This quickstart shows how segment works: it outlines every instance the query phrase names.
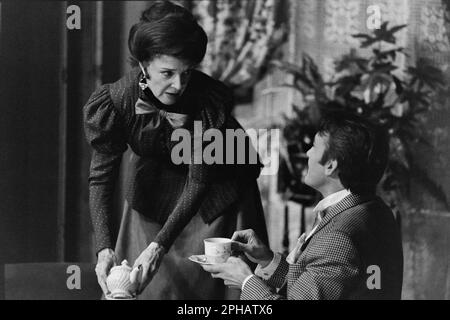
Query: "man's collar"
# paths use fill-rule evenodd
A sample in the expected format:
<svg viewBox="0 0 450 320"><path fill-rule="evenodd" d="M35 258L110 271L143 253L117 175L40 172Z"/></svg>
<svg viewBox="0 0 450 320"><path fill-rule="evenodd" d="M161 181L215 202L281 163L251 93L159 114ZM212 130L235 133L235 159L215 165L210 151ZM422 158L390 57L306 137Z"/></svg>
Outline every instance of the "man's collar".
<svg viewBox="0 0 450 320"><path fill-rule="evenodd" d="M319 212L323 211L329 207L334 205L336 204L346 197L352 193L347 189L344 189L337 192L331 194L326 197L319 202L313 210L313 212Z"/></svg>

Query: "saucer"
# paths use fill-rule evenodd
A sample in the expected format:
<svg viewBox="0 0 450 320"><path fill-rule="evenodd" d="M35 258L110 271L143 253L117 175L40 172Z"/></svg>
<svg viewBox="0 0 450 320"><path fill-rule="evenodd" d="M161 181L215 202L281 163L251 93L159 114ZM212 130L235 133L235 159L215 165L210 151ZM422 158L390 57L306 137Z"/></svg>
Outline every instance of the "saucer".
<svg viewBox="0 0 450 320"><path fill-rule="evenodd" d="M206 265L211 265L216 263L209 261L208 262L208 257L204 255L193 255L189 257L189 260L199 264Z"/></svg>

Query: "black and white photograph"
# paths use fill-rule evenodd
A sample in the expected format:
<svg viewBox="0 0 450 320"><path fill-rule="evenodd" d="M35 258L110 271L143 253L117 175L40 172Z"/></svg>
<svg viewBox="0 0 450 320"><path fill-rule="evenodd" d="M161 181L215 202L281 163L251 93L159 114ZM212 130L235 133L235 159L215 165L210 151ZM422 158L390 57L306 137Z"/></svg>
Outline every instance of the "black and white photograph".
<svg viewBox="0 0 450 320"><path fill-rule="evenodd" d="M141 300L176 301L172 316L206 318L216 316L275 316L284 306L272 300L450 300L450 0L161 0L139 1L0 1L0 300Z"/></svg>

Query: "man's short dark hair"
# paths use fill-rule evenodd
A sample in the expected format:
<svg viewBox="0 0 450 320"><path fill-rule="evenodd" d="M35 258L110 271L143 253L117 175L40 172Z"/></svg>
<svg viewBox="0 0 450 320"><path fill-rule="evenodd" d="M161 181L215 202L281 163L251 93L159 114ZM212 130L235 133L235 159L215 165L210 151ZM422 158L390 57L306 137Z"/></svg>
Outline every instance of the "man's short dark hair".
<svg viewBox="0 0 450 320"><path fill-rule="evenodd" d="M343 186L348 189L353 193L361 194L374 193L377 185L382 177L388 162L389 146L388 137L384 129L370 121L354 114L342 111L333 111L324 115L318 131L319 136L328 136L328 143L321 160L321 164L325 164L328 160L337 160L338 175Z"/></svg>

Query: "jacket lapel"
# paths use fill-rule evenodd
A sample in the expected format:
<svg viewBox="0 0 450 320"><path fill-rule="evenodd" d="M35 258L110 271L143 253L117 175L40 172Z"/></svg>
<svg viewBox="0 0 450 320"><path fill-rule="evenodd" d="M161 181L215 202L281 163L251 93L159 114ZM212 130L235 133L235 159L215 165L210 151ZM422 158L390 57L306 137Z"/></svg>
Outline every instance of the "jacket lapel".
<svg viewBox="0 0 450 320"><path fill-rule="evenodd" d="M342 212L347 210L353 207L368 201L377 196L373 195L366 195L350 194L336 204L330 207L325 210L325 216L319 224L316 230L312 236L308 238L308 240L302 245L301 250L302 251L304 250L314 236L324 227L335 217Z"/></svg>

